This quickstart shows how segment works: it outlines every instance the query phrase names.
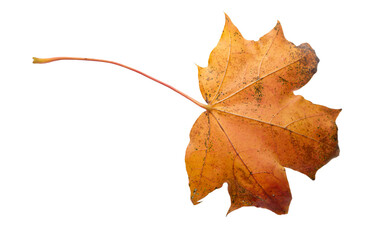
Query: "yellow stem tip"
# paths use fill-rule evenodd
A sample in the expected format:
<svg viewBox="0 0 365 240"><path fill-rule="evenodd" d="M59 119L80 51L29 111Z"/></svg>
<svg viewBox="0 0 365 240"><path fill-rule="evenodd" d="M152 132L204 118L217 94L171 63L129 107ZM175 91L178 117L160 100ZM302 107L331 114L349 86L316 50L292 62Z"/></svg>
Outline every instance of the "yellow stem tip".
<svg viewBox="0 0 365 240"><path fill-rule="evenodd" d="M49 59L46 59L33 57L33 62L34 64L47 63L49 62Z"/></svg>

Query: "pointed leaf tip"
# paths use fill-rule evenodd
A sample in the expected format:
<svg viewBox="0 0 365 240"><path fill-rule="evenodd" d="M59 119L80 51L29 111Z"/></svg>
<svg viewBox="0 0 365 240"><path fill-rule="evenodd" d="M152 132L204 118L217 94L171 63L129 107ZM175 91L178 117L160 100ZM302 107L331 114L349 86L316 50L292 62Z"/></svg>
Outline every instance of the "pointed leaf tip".
<svg viewBox="0 0 365 240"><path fill-rule="evenodd" d="M202 67L195 63L195 65L198 69L199 71Z"/></svg>
<svg viewBox="0 0 365 240"><path fill-rule="evenodd" d="M280 31L280 29L283 33L282 26L279 20L278 19L274 28L275 29Z"/></svg>
<svg viewBox="0 0 365 240"><path fill-rule="evenodd" d="M225 15L225 21L226 25L227 23L231 23L231 19L229 17L226 13L224 13Z"/></svg>

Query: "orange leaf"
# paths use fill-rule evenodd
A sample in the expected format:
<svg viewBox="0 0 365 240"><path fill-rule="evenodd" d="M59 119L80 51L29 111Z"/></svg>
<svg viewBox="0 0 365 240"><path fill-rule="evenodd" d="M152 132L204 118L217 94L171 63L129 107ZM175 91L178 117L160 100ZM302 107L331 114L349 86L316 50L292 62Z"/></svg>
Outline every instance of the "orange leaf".
<svg viewBox="0 0 365 240"><path fill-rule="evenodd" d="M226 22L220 41L210 55L208 67L204 68L199 67L199 80L201 92L208 105L207 110L198 119L190 132L190 142L186 152L186 164L191 192L191 201L196 204L209 193L227 183L232 202L228 213L243 206L253 206L266 208L278 214L287 214L291 198L291 194L284 167L288 167L303 173L314 179L316 171L339 154L336 119L340 111L311 103L300 96L294 95L293 91L299 89L307 83L316 71L319 60L309 44L295 45L285 39L280 23L257 42L244 39L227 15Z"/></svg>
<svg viewBox="0 0 365 240"><path fill-rule="evenodd" d="M284 166L302 172L314 180L316 171L339 154L336 119L341 110L337 110L314 104L299 96L294 95L293 91L299 89L307 83L316 71L319 60L316 56L314 50L307 44L296 46L285 39L280 23L271 31L256 42L245 40L226 15L226 22L222 36L217 46L210 55L208 68L199 68L199 80L201 92L208 105L199 102L173 87L138 70L119 63L107 60L88 58L71 57L33 58L35 63L40 64L63 60L79 60L109 63L128 69L144 76L180 94L198 106L207 110L198 118L190 133L190 143L186 151L186 166L189 177L192 203L196 204L209 193L227 183L232 202L228 213L243 206L254 206L266 208L278 214L287 214L291 199L291 195Z"/></svg>

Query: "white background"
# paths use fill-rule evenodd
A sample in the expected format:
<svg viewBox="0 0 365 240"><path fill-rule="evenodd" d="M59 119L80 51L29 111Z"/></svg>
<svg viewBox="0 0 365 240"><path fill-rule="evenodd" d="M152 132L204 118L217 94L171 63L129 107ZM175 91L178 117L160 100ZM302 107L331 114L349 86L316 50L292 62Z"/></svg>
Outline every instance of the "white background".
<svg viewBox="0 0 365 240"><path fill-rule="evenodd" d="M179 1L67 1L13 0L0 3L0 240L21 239L264 239L364 239L365 164L364 153L364 22L362 1ZM204 199L201 204L194 207L190 201L184 157L191 127L203 110L175 93L137 74L113 65L89 62L64 61L43 65L32 65L32 57L49 57L64 56L100 58L117 61L139 69L177 88L200 101L196 64L206 67L209 54L219 40L224 24L224 11L228 14L245 38L257 40L275 26L277 20L281 21L286 38L298 45L304 42L310 43L321 60L318 71L310 82L297 93L316 103L343 110L338 119L341 155L319 170L315 182L297 172L287 170L293 198L288 215L279 216L267 210L250 207L242 208L226 216L230 202L226 184Z"/></svg>

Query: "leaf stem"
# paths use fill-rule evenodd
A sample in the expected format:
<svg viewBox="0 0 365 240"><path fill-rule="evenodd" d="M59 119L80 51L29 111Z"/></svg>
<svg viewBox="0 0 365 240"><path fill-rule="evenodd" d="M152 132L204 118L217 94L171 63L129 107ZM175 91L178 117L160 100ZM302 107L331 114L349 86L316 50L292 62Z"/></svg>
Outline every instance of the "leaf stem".
<svg viewBox="0 0 365 240"><path fill-rule="evenodd" d="M200 107L205 108L203 109L210 110L211 106L204 104L201 103L191 97L171 86L161 81L142 72L136 69L130 67L123 64L107 60L88 58L68 57L64 57L44 58L39 58L33 57L33 63L38 64L48 63L61 60L74 60L91 61L108 63L112 64L117 65L135 72L144 76L166 87L167 87L181 95Z"/></svg>

